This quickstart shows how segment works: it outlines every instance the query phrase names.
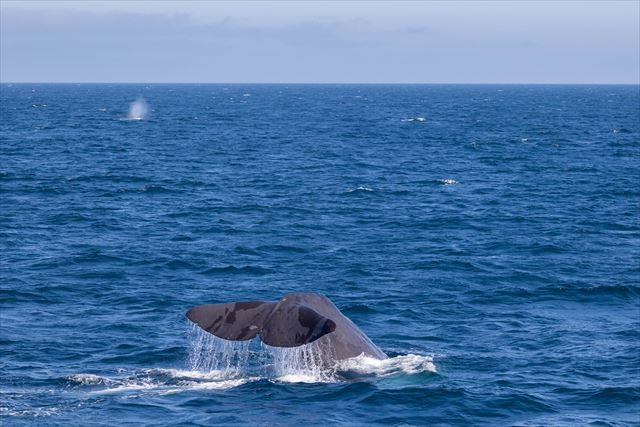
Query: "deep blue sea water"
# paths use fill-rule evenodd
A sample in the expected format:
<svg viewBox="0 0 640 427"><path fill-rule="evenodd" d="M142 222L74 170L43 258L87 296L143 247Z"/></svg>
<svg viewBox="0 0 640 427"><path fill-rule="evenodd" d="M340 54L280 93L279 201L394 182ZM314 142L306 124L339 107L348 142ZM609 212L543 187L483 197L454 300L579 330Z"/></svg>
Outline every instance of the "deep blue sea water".
<svg viewBox="0 0 640 427"><path fill-rule="evenodd" d="M86 426L109 425L640 425L640 89L636 86L247 85L1 85L0 209L0 424L8 426L45 425ZM183 315L192 305L240 300L274 300L293 290L324 293L392 358L385 365L361 362L362 377L333 379L281 375L256 342L241 348L207 348ZM130 102L143 97L151 111L132 111L143 120L127 120ZM248 358L227 370L219 363L220 351Z"/></svg>

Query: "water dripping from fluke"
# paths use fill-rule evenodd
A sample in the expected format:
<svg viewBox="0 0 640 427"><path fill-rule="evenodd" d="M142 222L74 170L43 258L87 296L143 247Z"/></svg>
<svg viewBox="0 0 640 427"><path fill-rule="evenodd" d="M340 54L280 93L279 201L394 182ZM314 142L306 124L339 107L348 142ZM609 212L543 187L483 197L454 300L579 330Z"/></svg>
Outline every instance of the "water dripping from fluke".
<svg viewBox="0 0 640 427"><path fill-rule="evenodd" d="M246 341L231 341L222 339L208 333L193 324L190 331L191 346L189 356L189 363L191 371L209 375L214 372L221 379L226 380L248 378L255 379L266 379L273 382L290 383L330 383L379 379L388 377L409 376L417 374L436 374L436 368L431 356L408 354L381 360L364 355L337 361L330 346L322 339L296 347L275 347L264 344L258 339Z"/></svg>
<svg viewBox="0 0 640 427"><path fill-rule="evenodd" d="M252 341L234 341L224 340L216 337L203 331L197 326L193 325L190 332L191 338L191 347L189 355L189 362L191 370L196 371L219 371L227 373L230 375L236 375L247 367L250 353L249 346Z"/></svg>

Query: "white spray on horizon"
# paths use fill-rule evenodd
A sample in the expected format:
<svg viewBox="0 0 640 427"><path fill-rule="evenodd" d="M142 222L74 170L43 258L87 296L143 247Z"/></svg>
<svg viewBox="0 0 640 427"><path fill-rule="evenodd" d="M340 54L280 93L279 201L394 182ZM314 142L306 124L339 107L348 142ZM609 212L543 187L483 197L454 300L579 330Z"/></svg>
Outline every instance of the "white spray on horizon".
<svg viewBox="0 0 640 427"><path fill-rule="evenodd" d="M143 120L147 118L149 109L146 102L143 98L139 98L130 104L127 118L127 120Z"/></svg>

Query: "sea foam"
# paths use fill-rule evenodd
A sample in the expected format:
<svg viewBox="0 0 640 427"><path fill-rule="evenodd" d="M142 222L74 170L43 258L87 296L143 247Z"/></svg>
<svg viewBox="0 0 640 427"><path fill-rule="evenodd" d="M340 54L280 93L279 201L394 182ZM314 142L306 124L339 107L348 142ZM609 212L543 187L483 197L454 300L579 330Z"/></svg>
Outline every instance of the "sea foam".
<svg viewBox="0 0 640 427"><path fill-rule="evenodd" d="M273 347L262 343L255 339L251 341L230 341L218 338L203 331L194 325L192 331L192 343L190 361L192 371L199 371L206 375L210 372L216 372L213 377L226 379L235 378L266 378L281 382L325 383L365 377L372 378L437 372L432 356L410 354L397 356L381 360L364 355L342 360L337 360L331 348L322 340L296 347Z"/></svg>

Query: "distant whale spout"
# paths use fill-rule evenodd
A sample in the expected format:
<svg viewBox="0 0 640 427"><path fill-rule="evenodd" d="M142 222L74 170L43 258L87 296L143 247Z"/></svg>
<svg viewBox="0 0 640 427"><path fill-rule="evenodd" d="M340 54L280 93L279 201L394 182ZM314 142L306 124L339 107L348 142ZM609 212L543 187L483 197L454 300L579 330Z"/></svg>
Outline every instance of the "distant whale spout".
<svg viewBox="0 0 640 427"><path fill-rule="evenodd" d="M250 340L258 335L264 344L277 347L295 347L314 342L323 349L322 353L327 362L346 359L362 355L385 360L387 355L379 348L325 296L313 293L290 293L277 302L261 301L252 301L202 305L194 307L187 311L186 316L205 331L220 338L237 341Z"/></svg>
<svg viewBox="0 0 640 427"><path fill-rule="evenodd" d="M129 120L143 120L147 118L148 114L148 106L145 100L141 98L139 98L130 104L128 113L127 118Z"/></svg>

